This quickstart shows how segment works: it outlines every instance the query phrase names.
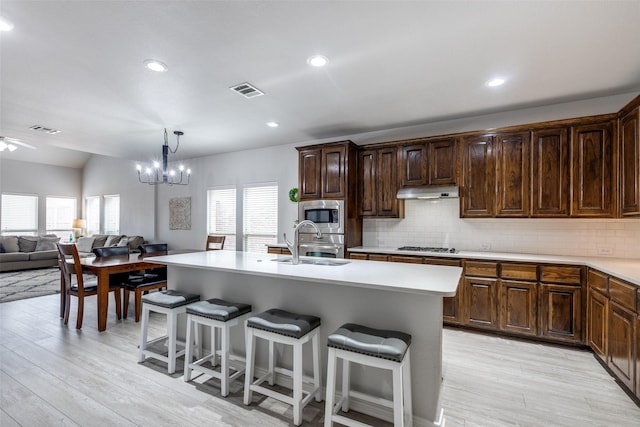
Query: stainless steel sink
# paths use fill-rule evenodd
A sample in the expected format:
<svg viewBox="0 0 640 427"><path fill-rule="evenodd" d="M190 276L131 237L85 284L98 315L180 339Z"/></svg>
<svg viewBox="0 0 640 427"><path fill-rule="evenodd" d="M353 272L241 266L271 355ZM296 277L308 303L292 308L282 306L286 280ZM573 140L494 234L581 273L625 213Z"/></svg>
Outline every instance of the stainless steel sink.
<svg viewBox="0 0 640 427"><path fill-rule="evenodd" d="M322 258L312 259L306 258L299 260L299 265L305 264L310 265L335 266L341 266L350 263L350 261L332 259ZM272 261L288 264L292 264L292 257L286 258L280 258L272 259Z"/></svg>

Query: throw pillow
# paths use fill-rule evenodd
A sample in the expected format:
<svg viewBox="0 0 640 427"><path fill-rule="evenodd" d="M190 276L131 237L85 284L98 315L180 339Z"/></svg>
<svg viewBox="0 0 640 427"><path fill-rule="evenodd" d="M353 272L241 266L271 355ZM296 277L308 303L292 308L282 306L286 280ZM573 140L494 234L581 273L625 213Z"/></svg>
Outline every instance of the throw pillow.
<svg viewBox="0 0 640 427"><path fill-rule="evenodd" d="M39 238L36 236L19 236L18 239L18 243L20 252L34 252Z"/></svg>
<svg viewBox="0 0 640 427"><path fill-rule="evenodd" d="M77 239L76 245L78 252L82 252L91 253L95 238L93 237L81 237Z"/></svg>
<svg viewBox="0 0 640 427"><path fill-rule="evenodd" d="M141 244L142 245L144 242L144 238L141 236L133 236L128 238L128 245L130 250L137 250Z"/></svg>
<svg viewBox="0 0 640 427"><path fill-rule="evenodd" d="M37 252L39 251L56 250L56 243L60 241L60 237L40 237L38 240L35 250Z"/></svg>
<svg viewBox="0 0 640 427"><path fill-rule="evenodd" d="M126 237L122 237L118 243L117 246L120 247L128 246L129 239Z"/></svg>
<svg viewBox="0 0 640 427"><path fill-rule="evenodd" d="M94 247L102 247L106 246L106 240L108 236L106 235L93 235L95 236L90 236L95 238L94 243Z"/></svg>
<svg viewBox="0 0 640 427"><path fill-rule="evenodd" d="M109 235L107 238L104 246L108 247L109 246L116 246L121 239L123 237L120 235Z"/></svg>
<svg viewBox="0 0 640 427"><path fill-rule="evenodd" d="M4 249L4 252L8 253L19 252L20 248L19 250L18 237L16 236L4 236L0 237L0 244L1 242Z"/></svg>

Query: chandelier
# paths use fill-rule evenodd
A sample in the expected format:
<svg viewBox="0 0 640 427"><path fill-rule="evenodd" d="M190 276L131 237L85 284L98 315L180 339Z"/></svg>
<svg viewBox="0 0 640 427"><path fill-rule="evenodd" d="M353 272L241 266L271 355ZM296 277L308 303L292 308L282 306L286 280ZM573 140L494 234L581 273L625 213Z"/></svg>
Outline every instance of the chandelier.
<svg viewBox="0 0 640 427"><path fill-rule="evenodd" d="M175 154L179 147L179 137L185 134L181 131L176 131L172 132L176 135L176 147L173 151L169 146L166 127L164 130L164 143L162 149L162 168L159 162L155 161L152 167L146 167L143 172L143 167L139 163L136 167L140 184L141 183L152 185L164 184L173 185L188 185L190 180L191 170L189 169L186 170L186 177L184 166L180 164L178 172L173 169L168 169L168 156L169 152Z"/></svg>

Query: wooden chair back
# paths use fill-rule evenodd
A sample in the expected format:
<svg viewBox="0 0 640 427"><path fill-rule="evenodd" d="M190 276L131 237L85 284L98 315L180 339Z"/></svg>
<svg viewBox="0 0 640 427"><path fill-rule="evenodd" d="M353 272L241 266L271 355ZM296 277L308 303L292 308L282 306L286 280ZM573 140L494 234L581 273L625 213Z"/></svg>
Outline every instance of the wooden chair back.
<svg viewBox="0 0 640 427"><path fill-rule="evenodd" d="M215 250L221 250L223 249L226 236L216 236L208 235L207 238L205 251Z"/></svg>
<svg viewBox="0 0 640 427"><path fill-rule="evenodd" d="M56 243L59 254L59 261L60 269L62 270L65 283L65 288L68 292L71 288L71 275L75 274L77 279L78 291L84 291L84 284L81 264L79 255L75 244L64 244ZM67 257L71 257L73 260L73 267L67 261Z"/></svg>

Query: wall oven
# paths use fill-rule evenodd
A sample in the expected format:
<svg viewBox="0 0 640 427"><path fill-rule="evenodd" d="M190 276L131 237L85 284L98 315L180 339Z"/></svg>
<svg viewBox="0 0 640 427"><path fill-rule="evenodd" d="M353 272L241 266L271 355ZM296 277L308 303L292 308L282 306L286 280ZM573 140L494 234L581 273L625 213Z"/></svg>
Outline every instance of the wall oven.
<svg viewBox="0 0 640 427"><path fill-rule="evenodd" d="M323 234L344 234L345 227L344 224L344 200L314 200L312 201L305 201L299 202L299 221L306 220L314 221ZM300 233L315 233L314 229L310 227L302 227Z"/></svg>
<svg viewBox="0 0 640 427"><path fill-rule="evenodd" d="M344 234L323 234L321 238L317 238L315 233L313 234L299 233L299 256L310 256L334 258L345 258Z"/></svg>

